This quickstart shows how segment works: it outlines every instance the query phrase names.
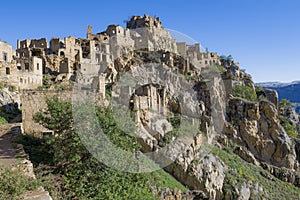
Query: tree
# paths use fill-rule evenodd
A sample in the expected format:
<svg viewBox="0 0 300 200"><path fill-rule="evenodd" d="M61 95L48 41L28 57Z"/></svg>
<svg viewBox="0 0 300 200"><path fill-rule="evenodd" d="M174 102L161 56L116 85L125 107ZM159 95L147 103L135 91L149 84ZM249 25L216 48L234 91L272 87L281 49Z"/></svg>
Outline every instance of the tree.
<svg viewBox="0 0 300 200"><path fill-rule="evenodd" d="M279 107L287 108L288 107L293 107L294 105L292 102L287 99L282 99L279 104Z"/></svg>
<svg viewBox="0 0 300 200"><path fill-rule="evenodd" d="M233 61L234 60L232 55L228 55L227 58L228 61Z"/></svg>

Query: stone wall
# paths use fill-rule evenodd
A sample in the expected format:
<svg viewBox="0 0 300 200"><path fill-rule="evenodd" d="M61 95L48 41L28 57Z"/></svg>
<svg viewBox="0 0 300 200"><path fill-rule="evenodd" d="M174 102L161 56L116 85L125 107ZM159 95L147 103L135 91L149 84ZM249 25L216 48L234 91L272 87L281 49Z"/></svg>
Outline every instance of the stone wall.
<svg viewBox="0 0 300 200"><path fill-rule="evenodd" d="M89 91L76 92L72 90L24 90L21 97L22 107L22 118L24 133L27 134L31 134L39 137L43 133L47 133L51 132L51 131L37 123L33 120L33 116L39 112L46 109L47 105L46 104L46 99L49 98L58 97L58 99L65 101L72 101L72 98L76 97L86 97L87 96L91 98L95 98L96 104L100 105L104 102L103 95L97 93L87 92Z"/></svg>
<svg viewBox="0 0 300 200"><path fill-rule="evenodd" d="M21 97L22 107L22 118L24 133L27 134L32 134L38 136L42 133L45 132L49 131L38 123L34 122L33 117L35 114L42 110L46 109L46 100L47 98L51 98L55 96L62 100L70 101L72 97L72 91L66 90L57 91L43 90L40 91L36 90L24 90Z"/></svg>

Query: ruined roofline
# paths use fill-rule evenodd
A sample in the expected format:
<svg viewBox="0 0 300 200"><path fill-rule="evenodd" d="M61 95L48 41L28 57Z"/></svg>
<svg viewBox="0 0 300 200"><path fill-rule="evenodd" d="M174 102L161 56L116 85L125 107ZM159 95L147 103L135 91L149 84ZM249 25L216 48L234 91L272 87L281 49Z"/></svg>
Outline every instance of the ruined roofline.
<svg viewBox="0 0 300 200"><path fill-rule="evenodd" d="M11 44L6 41L5 41L1 39L0 38L0 42L4 43L8 45L13 46Z"/></svg>
<svg viewBox="0 0 300 200"><path fill-rule="evenodd" d="M159 28L163 28L162 23L159 17L153 17L149 15L145 14L142 16L132 16L130 20L126 22L126 28L130 29L143 28L154 28L152 27Z"/></svg>

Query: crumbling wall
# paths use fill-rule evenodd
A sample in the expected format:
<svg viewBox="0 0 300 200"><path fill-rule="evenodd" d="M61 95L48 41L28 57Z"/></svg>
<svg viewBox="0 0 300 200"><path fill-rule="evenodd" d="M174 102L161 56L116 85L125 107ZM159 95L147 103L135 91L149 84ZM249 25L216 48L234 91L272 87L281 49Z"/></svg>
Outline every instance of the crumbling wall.
<svg viewBox="0 0 300 200"><path fill-rule="evenodd" d="M12 62L14 53L14 50L13 50L11 45L6 43L7 42L0 41L0 62L10 62L8 63Z"/></svg>
<svg viewBox="0 0 300 200"><path fill-rule="evenodd" d="M14 86L21 89L32 89L42 85L43 74L42 63L42 59L41 59L37 57L29 57L31 58L17 59L16 62L18 63L0 63L0 81L6 84Z"/></svg>
<svg viewBox="0 0 300 200"><path fill-rule="evenodd" d="M72 98L80 98L77 100L83 100L82 97L86 98L87 95L89 99L95 98L95 103L98 105L102 105L104 102L103 96L99 93L95 93L86 91L84 95L82 92L75 92L72 90L23 90L21 98L22 110L22 118L24 133L34 135L38 137L45 133L49 133L49 130L34 121L33 116L39 112L44 110L47 108L46 99L50 99L56 97L61 100L66 101L72 101Z"/></svg>
<svg viewBox="0 0 300 200"><path fill-rule="evenodd" d="M24 133L27 134L32 134L36 136L40 136L42 132L48 132L49 130L37 123L33 120L33 116L38 113L38 112L46 109L47 108L46 101L47 98L52 98L55 96L62 100L69 101L71 100L72 96L72 95L71 91L67 90L56 91L44 90L46 91L40 90L24 90L21 97L22 107L22 118Z"/></svg>
<svg viewBox="0 0 300 200"><path fill-rule="evenodd" d="M45 52L48 47L48 44L46 38L42 38L40 39L35 39L29 40L29 39L21 41L18 40L17 45L17 49L16 51L19 57L28 57L40 55L45 55Z"/></svg>
<svg viewBox="0 0 300 200"><path fill-rule="evenodd" d="M154 18L148 15L143 15L145 16L134 16L127 22L126 27L130 29L134 29L141 28L150 27L163 28L162 23L161 23L159 18L158 17Z"/></svg>

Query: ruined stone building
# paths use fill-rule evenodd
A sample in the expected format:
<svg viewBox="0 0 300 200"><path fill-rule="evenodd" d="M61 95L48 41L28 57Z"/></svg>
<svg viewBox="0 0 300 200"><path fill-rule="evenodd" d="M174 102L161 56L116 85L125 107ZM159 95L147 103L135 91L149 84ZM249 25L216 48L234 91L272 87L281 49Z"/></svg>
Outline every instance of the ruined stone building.
<svg viewBox="0 0 300 200"><path fill-rule="evenodd" d="M0 51L1 49L0 54L1 52L0 58L0 62L3 63L3 62L8 63L12 62L13 58L13 54L14 56L15 54L14 50L13 50L11 45L7 44L7 43L0 40Z"/></svg>
<svg viewBox="0 0 300 200"><path fill-rule="evenodd" d="M16 86L22 89L34 89L42 84L42 75L48 73L56 75L58 80L63 79L77 81L82 85L91 86L95 89L100 90L105 90L105 85L99 85L114 82L121 64L115 61L121 57L126 57L128 60L133 58L133 52L141 51L159 52L159 59L165 64L169 66L178 65L182 73L187 73L191 72L190 63L195 66L200 67L216 64L220 64L219 58L216 53L206 52L201 52L200 44L190 45L183 42L177 42L163 26L159 19L144 14L144 16L133 16L126 24L126 29L119 25L109 25L105 31L94 34L91 26L87 26L87 38L76 38L72 36L61 38L52 38L48 44L46 38L18 41L16 51L14 51L10 45L0 41L0 62L6 64L1 64L1 80L6 83Z"/></svg>
<svg viewBox="0 0 300 200"><path fill-rule="evenodd" d="M29 48L30 42L22 44L24 45L24 50L21 55L27 55L22 58L15 56L19 54L17 51L17 53L13 50L11 45L1 42L0 43L0 52L1 50L3 55L0 66L0 81L5 84L14 86L21 89L27 89L36 88L42 85L43 72L42 69L43 64L41 59L31 54L31 51L26 51L25 48Z"/></svg>
<svg viewBox="0 0 300 200"><path fill-rule="evenodd" d="M191 63L198 67L205 67L211 65L217 64L221 64L220 62L219 55L218 57L217 53L207 52L202 52L199 43L193 45L189 45L184 42L178 42L177 45L178 53L183 57L189 61Z"/></svg>

